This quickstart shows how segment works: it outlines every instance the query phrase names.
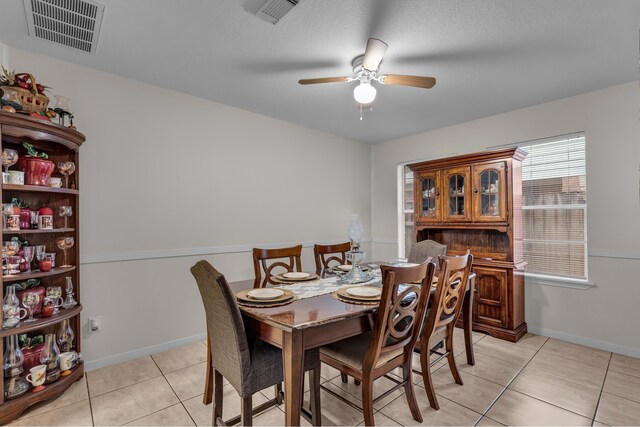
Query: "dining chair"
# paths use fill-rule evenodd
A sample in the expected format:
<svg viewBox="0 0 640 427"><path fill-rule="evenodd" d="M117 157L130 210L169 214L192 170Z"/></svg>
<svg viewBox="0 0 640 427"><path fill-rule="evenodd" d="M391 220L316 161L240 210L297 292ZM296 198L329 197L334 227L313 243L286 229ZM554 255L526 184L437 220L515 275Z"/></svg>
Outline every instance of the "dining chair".
<svg viewBox="0 0 640 427"><path fill-rule="evenodd" d="M350 242L330 245L324 245L314 244L314 255L316 267L316 274L321 275L323 271L324 271L330 267L329 263L336 262L340 265L347 264L346 254L351 248Z"/></svg>
<svg viewBox="0 0 640 427"><path fill-rule="evenodd" d="M301 257L302 245L298 245L293 247L272 249L267 249L253 248L253 262L255 275L254 288L258 288L265 287L269 284L279 284L271 280L273 270L280 267L285 269L285 272L301 271ZM279 260L269 264L266 261ZM288 259L288 263L281 259ZM264 280L261 278L264 273Z"/></svg>
<svg viewBox="0 0 640 427"><path fill-rule="evenodd" d="M283 363L281 350L259 339L248 336L237 302L224 276L206 261L201 260L191 268L191 272L196 280L204 305L207 323L207 329L211 344L210 359L214 377L213 386L214 399L212 425L230 425L240 423L245 426L252 425L253 414L258 413L274 405L282 403L281 384L283 380ZM321 418L320 407L320 368L319 353L317 349L306 351L304 356L305 370L309 372L311 407L311 421L313 425L320 425ZM223 397L223 378L227 379L241 397L241 415L227 421L222 421ZM276 397L252 409L252 395L270 386L276 386Z"/></svg>
<svg viewBox="0 0 640 427"><path fill-rule="evenodd" d="M321 361L361 381L364 419L366 425L373 426L374 422L373 403L403 386L412 416L418 422L422 422L422 417L415 397L412 378L412 355L423 323L435 268L434 262L425 262L417 266L409 267L401 267L381 266L383 285L379 307L376 314L372 331L320 347ZM397 367L402 367L402 380L389 376L385 377L397 384L391 389L386 391L377 398L373 400L373 384L375 380L387 374ZM342 398L330 389L324 389L340 398ZM419 286L410 282L420 282Z"/></svg>
<svg viewBox="0 0 640 427"><path fill-rule="evenodd" d="M430 257L432 258L436 265L436 269L439 269L438 257L447 254L447 246L432 240L423 240L412 244L408 260L409 263L421 263Z"/></svg>
<svg viewBox="0 0 640 427"><path fill-rule="evenodd" d="M438 410L439 406L434 389L430 368L441 360L446 357L453 377L457 384L463 385L463 381L458 370L454 356L453 341L454 326L460 314L464 299L466 287L473 262L473 257L467 249L466 254L461 256L440 256L439 263L438 279L430 308L425 321L418 346L420 352L421 368L424 384L430 405L433 409ZM436 354L438 358L431 360L431 354ZM444 348L443 352L437 351Z"/></svg>

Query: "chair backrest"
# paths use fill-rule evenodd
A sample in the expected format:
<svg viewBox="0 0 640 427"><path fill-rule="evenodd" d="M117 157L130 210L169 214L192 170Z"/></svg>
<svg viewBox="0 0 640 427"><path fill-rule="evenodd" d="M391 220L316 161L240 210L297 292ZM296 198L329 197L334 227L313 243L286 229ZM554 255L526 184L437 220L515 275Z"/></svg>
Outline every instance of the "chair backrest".
<svg viewBox="0 0 640 427"><path fill-rule="evenodd" d="M418 339L425 315L433 277L435 269L435 264L428 260L417 266L409 267L401 267L381 266L383 285L380 305L377 312L371 340L364 362L363 369L370 370L375 367L381 354L402 349L404 353L410 357ZM404 286L403 290L399 292L400 285ZM416 284L410 282L421 282Z"/></svg>
<svg viewBox="0 0 640 427"><path fill-rule="evenodd" d="M422 240L422 241L412 244L411 250L408 258L408 262L413 263L421 263L431 257L438 269L439 267L438 257L447 253L447 246L432 240Z"/></svg>
<svg viewBox="0 0 640 427"><path fill-rule="evenodd" d="M320 275L324 269L329 268L329 263L336 262L340 265L343 265L347 263L346 258L346 254L351 248L350 242L331 245L324 245L314 244L314 255L316 267L316 274Z"/></svg>
<svg viewBox="0 0 640 427"><path fill-rule="evenodd" d="M255 275L254 288L258 288L265 287L269 284L278 284L270 279L274 275L273 270L280 267L286 270L283 272L301 271L301 258L302 244L295 247L271 249L267 249L253 248L253 262ZM274 262L269 265L266 261L276 259L285 259L288 258L288 263L281 260ZM261 278L264 273L264 279Z"/></svg>
<svg viewBox="0 0 640 427"><path fill-rule="evenodd" d="M212 364L237 390L241 390L246 376L250 371L250 352L243 320L235 298L224 276L206 261L201 260L191 268L191 272L196 280L204 305L211 346Z"/></svg>
<svg viewBox="0 0 640 427"><path fill-rule="evenodd" d="M428 343L428 338L435 333L447 326L453 326L460 313L473 261L473 257L468 250L463 256L440 256L440 267L438 273L438 279L429 314L427 317L426 324L422 333L421 341Z"/></svg>

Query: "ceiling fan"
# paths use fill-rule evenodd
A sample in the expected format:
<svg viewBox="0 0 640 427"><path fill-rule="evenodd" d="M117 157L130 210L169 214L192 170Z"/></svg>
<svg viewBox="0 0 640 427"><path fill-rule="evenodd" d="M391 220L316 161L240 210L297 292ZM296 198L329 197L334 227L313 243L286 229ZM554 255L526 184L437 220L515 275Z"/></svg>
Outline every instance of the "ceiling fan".
<svg viewBox="0 0 640 427"><path fill-rule="evenodd" d="M369 38L367 44L364 55L361 55L355 58L352 63L354 76L350 77L335 77L302 79L298 81L299 84L304 85L324 83L359 81L359 85L354 89L354 99L360 104L371 104L375 98L377 92L375 88L371 83L376 82L382 84L408 86L427 89L432 88L435 84L437 80L433 77L415 76L391 74L378 74L380 64L388 47L386 43L378 39L373 38Z"/></svg>

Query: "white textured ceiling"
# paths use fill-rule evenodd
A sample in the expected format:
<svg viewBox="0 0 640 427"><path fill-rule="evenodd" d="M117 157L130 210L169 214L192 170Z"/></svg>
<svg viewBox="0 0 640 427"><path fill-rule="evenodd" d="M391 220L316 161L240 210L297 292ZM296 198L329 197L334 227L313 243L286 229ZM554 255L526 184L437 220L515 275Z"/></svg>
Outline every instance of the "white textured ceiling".
<svg viewBox="0 0 640 427"><path fill-rule="evenodd" d="M106 7L97 55L84 54L28 37L22 0L2 0L0 11L0 39L6 44L76 63L365 142L376 143L638 79L638 59L640 0L305 0L275 27L243 11L241 0L100 0ZM298 78L350 75L352 58L362 53L368 37L380 38L390 45L380 69L384 73L436 76L438 84L431 90L379 85L374 109L361 121L351 92L355 83L298 86Z"/></svg>

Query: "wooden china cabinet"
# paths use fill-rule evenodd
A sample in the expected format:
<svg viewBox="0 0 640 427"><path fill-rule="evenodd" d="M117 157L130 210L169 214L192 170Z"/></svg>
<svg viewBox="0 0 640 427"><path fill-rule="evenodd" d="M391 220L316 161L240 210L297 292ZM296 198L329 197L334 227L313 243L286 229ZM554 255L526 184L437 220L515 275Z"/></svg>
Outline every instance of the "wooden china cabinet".
<svg viewBox="0 0 640 427"><path fill-rule="evenodd" d="M430 239L447 245L449 255L459 255L470 249L474 257L473 270L476 274L473 314L473 328L499 338L515 342L527 332L524 314L524 266L522 244L522 214L521 165L526 153L516 148L476 153L407 165L414 172L414 205L415 241Z"/></svg>
<svg viewBox="0 0 640 427"><path fill-rule="evenodd" d="M69 128L16 113L0 112L0 132L2 148L11 148L17 150L20 157L26 155L22 142L29 142L38 151L47 153L56 166L59 161L74 161L77 170L69 177L69 188L65 188L65 180L62 176L63 187L59 188L26 185L2 184L0 193L4 204L16 198L29 204L30 208L36 210L43 205L54 209L53 229L22 229L18 231L3 230L3 242L17 236L21 241L28 240L30 246L37 245L46 245L46 252L56 252L56 266L46 273L35 269L30 273L24 273L2 276L3 299L6 291L6 285L22 282L32 278L41 280L41 287L60 286L63 291L63 299L66 295L65 289L66 277L70 276L73 283L76 300L80 301L79 248L79 187L78 170L79 162L78 151L85 138L81 133ZM0 356L5 352L5 337L24 334L31 336L52 333L57 334L61 322L67 318L74 333L73 350L81 352L81 342L80 313L83 305L79 304L69 309L60 308L57 314L47 318L40 318L30 323L21 322L17 327L10 329L3 329L0 321ZM35 403L56 397L62 393L84 375L84 367L82 361L66 376L62 376L56 381L46 385L45 389L36 393L29 391L16 399L5 400L4 393L0 393L0 424L4 424L16 418L26 409ZM67 266L63 268L63 253L57 246L57 237L73 237L76 243L67 253ZM68 226L64 229L64 219L57 214L59 206L71 206L74 214L68 218ZM56 168L53 173L53 177L61 177ZM12 166L10 170L17 170L17 166ZM23 377L29 372L22 372Z"/></svg>

